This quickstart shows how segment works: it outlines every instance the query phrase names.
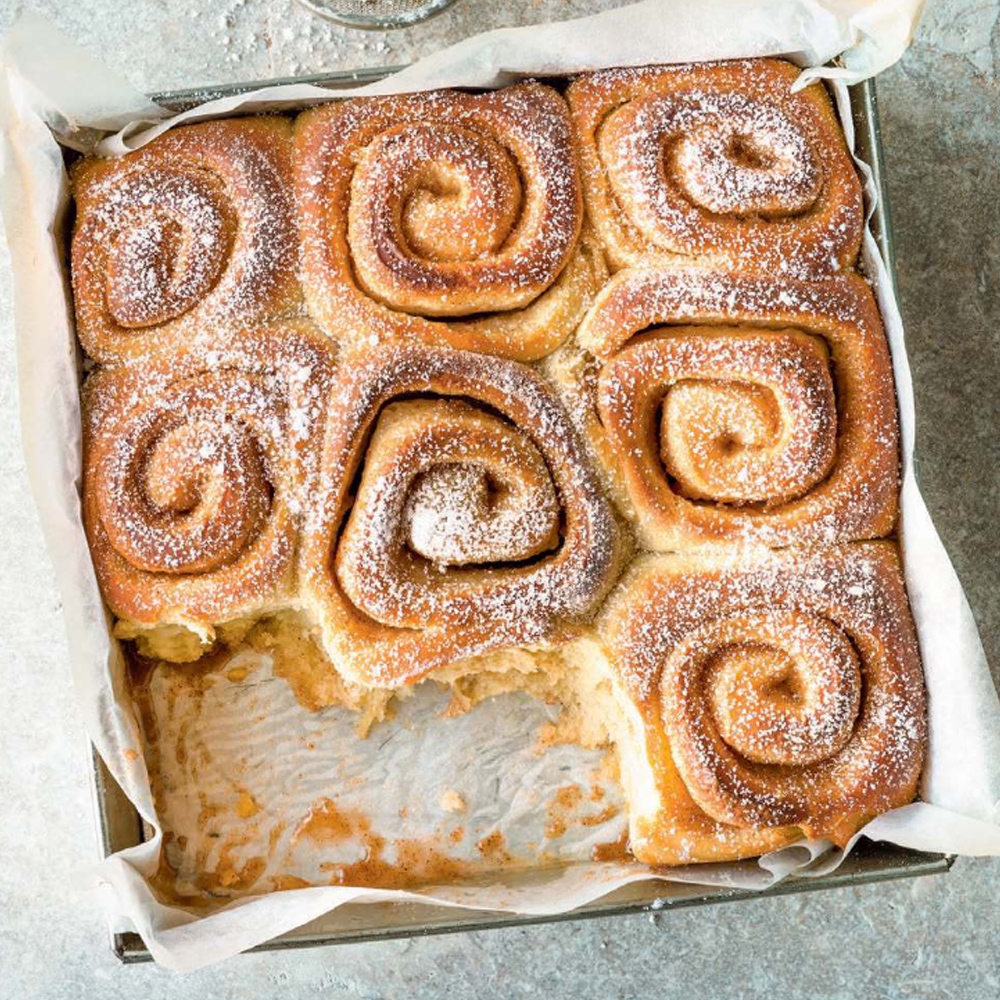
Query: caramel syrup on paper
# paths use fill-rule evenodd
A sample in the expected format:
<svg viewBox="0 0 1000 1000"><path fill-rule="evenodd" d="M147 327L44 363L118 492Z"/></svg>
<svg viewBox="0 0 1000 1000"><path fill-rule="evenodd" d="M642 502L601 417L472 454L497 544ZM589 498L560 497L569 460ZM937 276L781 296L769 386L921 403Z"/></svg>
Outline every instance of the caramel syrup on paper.
<svg viewBox="0 0 1000 1000"><path fill-rule="evenodd" d="M610 805L596 812L580 815L578 811L585 801L584 790L580 785L573 783L559 788L547 806L548 820L545 830L546 837L553 840L561 837L573 826L593 827L608 821L618 815L620 809L616 806ZM600 803L606 794L601 786L594 785L585 799L590 803Z"/></svg>
<svg viewBox="0 0 1000 1000"><path fill-rule="evenodd" d="M329 876L329 884L344 884L386 888L407 888L467 878L481 872L481 867L446 855L438 845L443 838L400 838L390 841L373 831L368 817L361 813L338 806L334 800L324 797L314 803L308 815L296 829L292 837L292 846L305 838L318 845L355 841L361 844L363 851L361 859L353 862L323 862L318 868ZM392 862L386 858L390 844L395 857Z"/></svg>
<svg viewBox="0 0 1000 1000"><path fill-rule="evenodd" d="M618 840L610 843L595 845L591 853L592 860L596 862L619 863L632 863L635 859L630 850L627 830L623 832Z"/></svg>
<svg viewBox="0 0 1000 1000"><path fill-rule="evenodd" d="M281 840L288 824L266 820L266 806L256 801L246 788L236 785L232 804L209 802L200 794L199 845L192 860L194 871L184 875L193 887L183 892L178 887L179 872L171 865L166 849L161 854L159 869L150 881L155 893L165 902L200 911L250 891L279 891L321 884L344 884L401 889L490 878L500 869L535 868L558 861L543 849L529 862L512 857L500 831L476 831L446 822L433 836L421 838L396 837L375 832L367 815L344 807L328 796L317 799L291 835L290 846L307 839L316 847L359 843L361 858L352 862L329 861L319 864L320 879L311 881L281 870ZM128 679L142 730L155 800L171 792L161 785L158 762L163 734L158 722L176 719L182 694L194 700L196 714L206 693L221 680L240 684L246 677L232 676L228 663L236 650L219 646L194 663L171 665L145 658L127 643ZM573 783L560 789L548 804L547 839L562 837L572 826L595 826L612 818L619 810L615 807L600 808L605 792L597 783L588 791ZM200 749L190 744L187 719L180 720L174 752L179 762L187 761L193 777L197 777ZM627 837L623 835L617 842L595 846L593 856L596 861L628 861ZM478 857L462 861L448 854L468 836L480 838L472 842ZM154 705L150 682L155 671L166 668L169 680ZM186 851L188 837L167 830L164 843ZM615 777L604 766L593 773L597 782ZM246 851L259 843L262 849L247 858ZM230 827L230 813L241 821L235 829ZM259 642L271 651L265 632ZM311 703L308 710L316 711L321 705Z"/></svg>

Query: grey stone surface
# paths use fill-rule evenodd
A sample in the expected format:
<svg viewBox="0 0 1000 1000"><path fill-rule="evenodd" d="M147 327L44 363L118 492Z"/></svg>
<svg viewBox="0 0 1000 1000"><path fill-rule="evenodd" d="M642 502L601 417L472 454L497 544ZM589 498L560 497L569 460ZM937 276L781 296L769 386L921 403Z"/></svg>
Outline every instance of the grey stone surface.
<svg viewBox="0 0 1000 1000"><path fill-rule="evenodd" d="M188 977L175 977L153 967L119 967L108 950L98 905L74 886L73 875L94 858L84 735L74 706L59 605L26 480L18 436L9 278L5 251L0 251L0 553L2 715L0 719L0 997L18 1000L154 996L176 998L526 996L579 997L862 998L947 998L983 1000L1000 996L1000 861L959 861L949 876L805 896L639 917L273 955L245 956ZM1000 561L997 544L1000 342L1000 7L981 0L936 0L908 56L880 79L901 292L918 395L920 474L932 511L966 585L994 667L1000 666ZM303 13L291 0L134 0L123 6L111 0L34 0L32 4L146 90L403 61L482 28L584 12L604 6L596 0L530 0L523 4L465 0L437 20L396 36L339 30ZM13 21L23 4L0 0L0 30Z"/></svg>

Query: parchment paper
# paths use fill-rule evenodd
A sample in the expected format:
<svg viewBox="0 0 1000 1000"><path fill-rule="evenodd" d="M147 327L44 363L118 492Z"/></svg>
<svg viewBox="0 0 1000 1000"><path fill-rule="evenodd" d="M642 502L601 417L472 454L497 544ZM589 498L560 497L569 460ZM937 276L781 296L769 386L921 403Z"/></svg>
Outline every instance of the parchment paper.
<svg viewBox="0 0 1000 1000"><path fill-rule="evenodd" d="M26 14L4 41L0 100L4 169L0 193L14 270L22 426L27 465L63 600L79 702L91 738L141 815L159 831L152 841L106 860L86 880L102 892L113 920L137 928L158 961L176 970L195 969L299 926L348 901L426 899L449 905L549 914L567 911L626 883L650 876L638 865L577 863L529 879L469 888L444 886L415 893L328 886L243 897L205 918L156 901L144 879L155 871L162 841L134 714L125 697L121 656L110 639L80 520L79 373L60 235L67 194L62 155L53 133L72 148L89 149L103 137L105 153L132 147L180 120L330 98L332 91L303 86L272 88L205 106L173 120L39 19ZM704 0L696 6L682 0L651 0L564 24L492 32L442 51L388 80L350 93L381 93L449 85L496 86L526 75L557 74L615 65L784 54L806 68L800 84L820 76L831 79L849 141L853 138L845 84L865 78L897 60L908 42L922 3L881 0ZM912 848L967 854L1000 854L1000 708L968 605L920 495L913 471L913 398L900 315L874 241L866 236L862 268L875 284L893 355L901 418L903 469L901 538L910 597L916 619L929 692L930 746L919 802L878 818L863 833ZM830 872L844 856L820 841L787 849L752 863L678 868L663 878L764 889L792 871L806 875ZM484 703L481 732L491 732L490 711L523 721L526 742L545 709L521 695ZM559 760L535 756L532 794L549 794L565 779ZM578 830L560 849L562 857L581 856L590 844ZM512 810L498 797L480 818L503 825ZM573 774L594 767L585 750L565 748ZM489 769L482 769L465 792L474 802ZM611 817L599 834L612 835L619 818ZM513 731L494 727L497 747ZM821 65L839 54L840 68ZM544 774L555 760L557 778ZM266 661L255 666L266 677Z"/></svg>

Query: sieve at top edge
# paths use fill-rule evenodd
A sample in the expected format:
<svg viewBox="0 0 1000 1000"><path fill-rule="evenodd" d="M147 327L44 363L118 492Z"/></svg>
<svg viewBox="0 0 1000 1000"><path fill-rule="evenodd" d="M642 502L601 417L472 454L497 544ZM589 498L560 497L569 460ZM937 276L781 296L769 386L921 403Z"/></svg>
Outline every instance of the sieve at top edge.
<svg viewBox="0 0 1000 1000"><path fill-rule="evenodd" d="M404 28L440 13L453 4L457 0L298 0L299 4L309 12L343 26L371 30L378 30Z"/></svg>

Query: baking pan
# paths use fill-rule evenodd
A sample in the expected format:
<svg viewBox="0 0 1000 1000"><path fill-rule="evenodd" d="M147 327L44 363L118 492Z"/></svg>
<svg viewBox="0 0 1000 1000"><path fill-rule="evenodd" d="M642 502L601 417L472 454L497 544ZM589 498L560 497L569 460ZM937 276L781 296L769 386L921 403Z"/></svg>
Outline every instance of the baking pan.
<svg viewBox="0 0 1000 1000"><path fill-rule="evenodd" d="M768 896L785 895L946 872L954 860L951 856L913 851L863 840L835 872L821 877L789 877L771 889L760 891L694 885L650 880L632 884L566 914L541 917L459 909L428 904L390 903L348 904L308 924L251 950L266 951L535 924L566 920L644 913ZM891 282L895 285L892 239L884 181L884 171L875 82L867 81L850 88L857 154L871 167L878 199L870 224L888 269ZM137 812L111 776L96 752L92 752L93 790L99 845L103 857L141 843L149 835ZM400 67L387 67L316 76L252 82L230 86L174 91L153 95L155 102L178 112L212 99L237 95L266 86L289 83L312 83L320 86L341 87L379 80ZM137 933L111 932L111 945L116 956L124 963L151 961L150 953Z"/></svg>

